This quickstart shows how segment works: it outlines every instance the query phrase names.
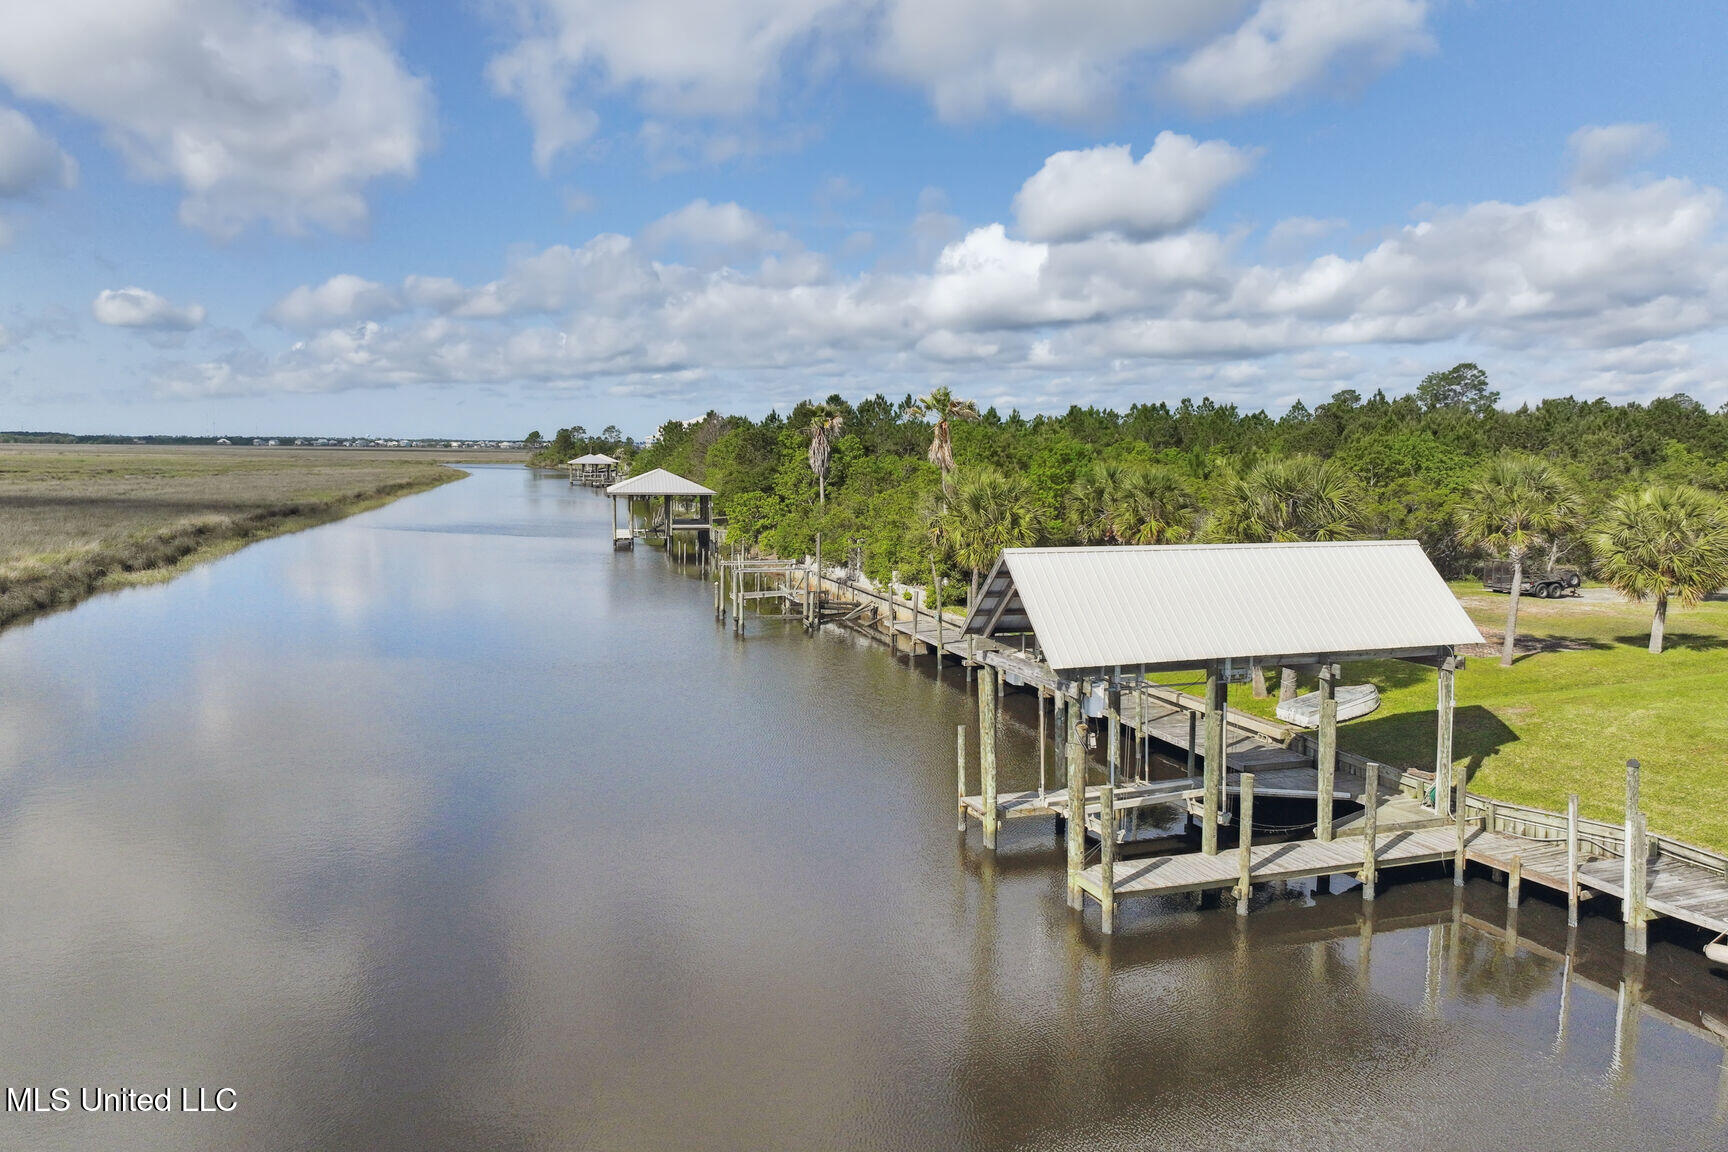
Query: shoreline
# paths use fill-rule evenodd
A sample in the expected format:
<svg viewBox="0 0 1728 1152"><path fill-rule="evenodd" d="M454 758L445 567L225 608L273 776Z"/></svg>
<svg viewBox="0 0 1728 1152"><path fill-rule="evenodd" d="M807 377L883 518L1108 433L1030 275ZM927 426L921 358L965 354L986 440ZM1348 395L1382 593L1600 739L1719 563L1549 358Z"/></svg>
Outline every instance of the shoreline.
<svg viewBox="0 0 1728 1152"><path fill-rule="evenodd" d="M24 558L0 567L0 632L73 607L99 595L127 588L167 582L199 566L236 552L250 544L338 521L465 478L469 473L452 464L440 464L441 474L384 484L360 493L318 500L295 500L237 515L215 514L191 517L168 526L79 549Z"/></svg>

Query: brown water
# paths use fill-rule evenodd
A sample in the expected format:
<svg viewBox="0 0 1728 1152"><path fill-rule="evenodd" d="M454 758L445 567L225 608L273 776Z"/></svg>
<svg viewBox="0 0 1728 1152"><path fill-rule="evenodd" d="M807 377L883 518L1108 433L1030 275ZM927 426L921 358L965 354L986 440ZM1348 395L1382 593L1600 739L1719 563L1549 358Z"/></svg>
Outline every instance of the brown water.
<svg viewBox="0 0 1728 1152"><path fill-rule="evenodd" d="M1503 888L1474 880L1456 905L1448 879L1392 883L1364 925L1358 893L1261 892L1250 918L1184 903L1126 905L1124 933L1108 943L1064 908L1058 839L1043 821L1012 823L994 860L954 834L953 729L972 714L965 682L855 637L760 623L742 644L713 623L710 588L651 549L613 555L605 500L514 469L482 469L472 478L355 519L260 545L166 585L103 598L0 637L0 1034L6 1087L71 1088L71 1112L0 1115L0 1147L22 1149L1383 1148L1684 1149L1724 1146L1723 1049L1690 1031L1701 1009L1728 1016L1728 984L1679 943L1661 939L1626 987L1616 924L1595 914L1569 943L1562 908L1528 898L1507 948ZM78 1089L234 1089L233 1112L84 1114ZM1025 710L1011 710L1003 753L1024 780L1037 764Z"/></svg>

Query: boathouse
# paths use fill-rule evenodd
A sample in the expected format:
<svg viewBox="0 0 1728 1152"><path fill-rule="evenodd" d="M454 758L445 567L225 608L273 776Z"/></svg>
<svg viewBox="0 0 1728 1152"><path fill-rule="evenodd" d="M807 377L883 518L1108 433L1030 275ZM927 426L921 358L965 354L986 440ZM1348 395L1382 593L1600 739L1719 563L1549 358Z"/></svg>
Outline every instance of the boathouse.
<svg viewBox="0 0 1728 1152"><path fill-rule="evenodd" d="M714 522L713 508L714 490L664 469L656 469L613 484L605 490L612 500L614 549L630 549L638 536L663 535L669 545L675 531L689 531L695 534L699 555L705 555L712 551ZM639 523L631 510L631 501L644 500L649 510ZM625 500L625 515L623 525L619 523L619 502Z"/></svg>
<svg viewBox="0 0 1728 1152"><path fill-rule="evenodd" d="M1416 541L1367 541L1008 549L993 568L963 626L962 636L1028 643L1057 679L1058 707L1067 706L1074 725L1102 712L1110 727L1111 783L1113 787L1120 693L1146 683L1153 673L1194 670L1204 676L1204 776L1200 786L1202 854L1217 855L1220 813L1228 783L1225 712L1227 683L1248 680L1257 666L1318 671L1320 703L1313 788L1317 808L1316 841L1328 844L1334 837L1332 805L1337 761L1336 690L1344 663L1393 659L1434 668L1438 675L1434 806L1447 813L1452 782L1453 681L1460 647L1483 639ZM1086 821L1069 820L1070 900L1079 904ZM1009 653L987 653L982 659L1012 671L1017 659ZM989 842L994 842L993 803L983 813Z"/></svg>
<svg viewBox="0 0 1728 1152"><path fill-rule="evenodd" d="M621 467L620 461L606 454L590 453L567 461L570 483L594 487L604 487L617 481Z"/></svg>

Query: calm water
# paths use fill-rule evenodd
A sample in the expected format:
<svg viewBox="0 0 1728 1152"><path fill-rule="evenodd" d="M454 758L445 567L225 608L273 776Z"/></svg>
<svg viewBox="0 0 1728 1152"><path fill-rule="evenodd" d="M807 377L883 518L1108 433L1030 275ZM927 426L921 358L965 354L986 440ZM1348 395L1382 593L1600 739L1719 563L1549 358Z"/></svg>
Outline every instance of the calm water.
<svg viewBox="0 0 1728 1152"><path fill-rule="evenodd" d="M19 1149L1364 1148L1688 1149L1723 1146L1723 1050L1656 1013L1620 1013L1618 927L1596 915L1576 935L1568 984L1564 908L1528 899L1507 947L1503 888L1474 881L1457 907L1450 881L1393 883L1364 926L1358 894L1265 893L1249 919L1188 904L1127 904L1125 933L1106 944L1063 908L1057 836L1041 821L1010 825L994 862L954 835L953 729L971 713L965 682L847 635L805 636L764 623L742 644L712 623L711 588L650 550L612 554L607 502L558 480L499 468L352 520L254 547L166 586L113 595L0 637L0 1029L6 1087L72 1088L70 1113L0 1116L0 1146ZM1676 943L1658 942L1632 992L1687 1023L1728 1009L1728 984ZM79 1088L235 1090L227 1114L83 1114ZM1026 712L1012 713L1004 755L1036 772Z"/></svg>

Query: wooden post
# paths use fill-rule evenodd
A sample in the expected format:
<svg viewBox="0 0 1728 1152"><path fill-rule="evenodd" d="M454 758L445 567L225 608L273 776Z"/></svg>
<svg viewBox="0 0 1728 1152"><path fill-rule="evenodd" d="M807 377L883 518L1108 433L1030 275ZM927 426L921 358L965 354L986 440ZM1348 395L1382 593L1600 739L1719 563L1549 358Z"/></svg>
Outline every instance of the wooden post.
<svg viewBox="0 0 1728 1152"><path fill-rule="evenodd" d="M1252 865L1254 773L1244 772L1239 777L1238 866L1237 902L1236 909L1238 916L1248 915Z"/></svg>
<svg viewBox="0 0 1728 1152"><path fill-rule="evenodd" d="M1045 702L1045 691L1041 686L1037 691L1036 699L1038 714L1039 774L1039 797L1041 801L1045 799L1046 789L1047 737Z"/></svg>
<svg viewBox="0 0 1728 1152"><path fill-rule="evenodd" d="M1568 926L1576 928L1579 922L1580 882L1579 877L1580 856L1579 847L1579 799L1577 793L1568 796L1566 839L1568 890Z"/></svg>
<svg viewBox="0 0 1728 1152"><path fill-rule="evenodd" d="M1637 834L1641 779L1641 764L1636 758L1626 761L1626 774L1622 909L1626 950L1639 954L1644 954L1645 934L1641 906L1644 894L1641 890L1644 869L1642 855L1644 847Z"/></svg>
<svg viewBox="0 0 1728 1152"><path fill-rule="evenodd" d="M1509 908L1516 908L1519 903L1521 891L1522 869L1522 854L1516 854L1511 859L1508 874L1507 903Z"/></svg>
<svg viewBox="0 0 1728 1152"><path fill-rule="evenodd" d="M1224 705L1226 685L1219 667L1208 668L1206 679L1206 741L1204 758L1202 852L1207 855L1215 855L1218 850L1219 797L1225 781L1225 728Z"/></svg>
<svg viewBox="0 0 1728 1152"><path fill-rule="evenodd" d="M957 770L959 799L958 818L958 830L963 834L966 830L967 809L966 804L966 726L962 724L957 726Z"/></svg>
<svg viewBox="0 0 1728 1152"><path fill-rule="evenodd" d="M1330 662L1321 664L1319 676L1319 746L1317 760L1317 814L1316 837L1320 842L1330 842L1333 838L1333 796L1336 768L1337 734L1337 710L1335 694L1338 667Z"/></svg>
<svg viewBox="0 0 1728 1152"><path fill-rule="evenodd" d="M1443 815L1450 796L1453 772L1453 745L1456 657L1448 657L1439 668L1437 696L1437 737L1435 767L1435 809Z"/></svg>
<svg viewBox="0 0 1728 1152"><path fill-rule="evenodd" d="M1631 879L1628 889L1626 937L1627 950L1642 957L1647 951L1648 897L1647 870L1648 832L1645 814L1638 812L1633 817L1630 837L1631 865Z"/></svg>
<svg viewBox="0 0 1728 1152"><path fill-rule="evenodd" d="M1376 896L1377 866L1377 831L1378 771L1377 766L1370 764L1365 772L1366 780L1364 796L1365 804L1363 816L1363 867L1360 879L1362 887L1362 899L1366 902L1372 902Z"/></svg>
<svg viewBox="0 0 1728 1152"><path fill-rule="evenodd" d="M1116 853L1116 815L1114 805L1113 785L1106 783L1101 787L1100 834L1100 886L1099 893L1102 931L1106 934L1113 934L1115 913L1114 877Z"/></svg>
<svg viewBox="0 0 1728 1152"><path fill-rule="evenodd" d="M980 671L981 682L978 694L979 738L981 763L984 845L993 851L996 846L999 817L997 806L996 720L997 698L994 689L995 670L987 667Z"/></svg>
<svg viewBox="0 0 1728 1152"><path fill-rule="evenodd" d="M1454 868L1454 886L1462 887L1466 884L1467 862L1467 825L1466 821L1467 795L1465 773L1459 772L1455 779L1455 816L1457 840Z"/></svg>
<svg viewBox="0 0 1728 1152"><path fill-rule="evenodd" d="M1108 783L1114 786L1117 782L1121 759L1120 714L1120 693L1113 680L1106 694L1107 747Z"/></svg>
<svg viewBox="0 0 1728 1152"><path fill-rule="evenodd" d="M1084 856L1085 818L1085 746L1086 728L1077 698L1069 702L1070 718L1067 734L1067 837L1068 901L1071 908L1081 908L1082 901L1079 879Z"/></svg>
<svg viewBox="0 0 1728 1152"><path fill-rule="evenodd" d="M813 587L809 592L808 622L812 628L820 623L821 590L822 582L822 536L818 532L815 537L815 552L814 569L812 575Z"/></svg>
<svg viewBox="0 0 1728 1152"><path fill-rule="evenodd" d="M919 597L915 592L911 598L912 616L911 622L912 627L908 645L908 651L909 659L915 658L919 615Z"/></svg>
<svg viewBox="0 0 1728 1152"><path fill-rule="evenodd" d="M1186 762L1186 775L1191 781L1196 775L1197 754L1199 739L1198 727L1199 715L1192 711L1188 711L1188 742Z"/></svg>

